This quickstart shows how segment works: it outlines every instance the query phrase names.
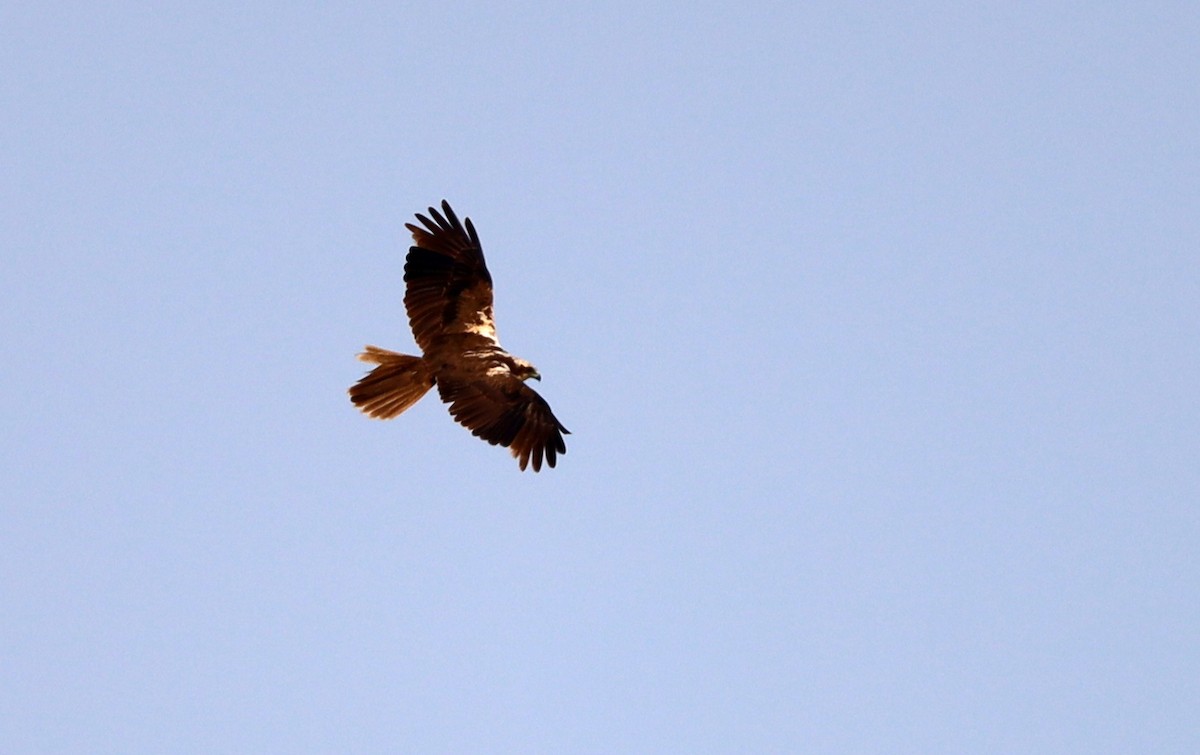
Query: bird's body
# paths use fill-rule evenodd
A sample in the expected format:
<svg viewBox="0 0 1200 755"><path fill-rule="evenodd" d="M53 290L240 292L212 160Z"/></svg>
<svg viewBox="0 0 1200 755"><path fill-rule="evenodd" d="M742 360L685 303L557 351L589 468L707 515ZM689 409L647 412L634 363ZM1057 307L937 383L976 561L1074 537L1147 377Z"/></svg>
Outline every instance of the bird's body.
<svg viewBox="0 0 1200 755"><path fill-rule="evenodd" d="M431 219L420 214L416 216L424 227L406 224L415 239L405 262L406 306L415 340L422 351L420 358L370 346L358 357L377 366L349 390L352 402L372 418L390 419L405 411L435 385L455 420L489 443L508 447L524 471L529 463L539 472L543 460L554 468L557 454L565 454L564 434L570 434L552 413L546 401L524 382L530 378L541 379L533 365L506 352L498 342L493 316L492 280L485 263L479 239L469 218L461 224L445 200L441 212L429 207Z"/></svg>

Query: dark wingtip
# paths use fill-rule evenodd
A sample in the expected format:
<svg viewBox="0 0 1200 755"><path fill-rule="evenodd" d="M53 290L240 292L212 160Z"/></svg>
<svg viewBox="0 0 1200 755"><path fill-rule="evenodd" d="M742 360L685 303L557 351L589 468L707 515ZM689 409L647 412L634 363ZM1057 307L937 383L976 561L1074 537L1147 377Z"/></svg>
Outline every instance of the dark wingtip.
<svg viewBox="0 0 1200 755"><path fill-rule="evenodd" d="M445 229L450 225L439 211L433 207L428 208L430 214L436 222L436 228Z"/></svg>

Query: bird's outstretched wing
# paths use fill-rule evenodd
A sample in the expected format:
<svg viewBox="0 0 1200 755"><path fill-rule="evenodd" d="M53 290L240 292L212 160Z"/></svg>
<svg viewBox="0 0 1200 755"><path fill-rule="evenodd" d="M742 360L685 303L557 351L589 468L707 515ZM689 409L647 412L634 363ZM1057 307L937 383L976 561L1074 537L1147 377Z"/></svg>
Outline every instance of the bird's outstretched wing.
<svg viewBox="0 0 1200 755"><path fill-rule="evenodd" d="M415 241L407 256L405 267L406 294L404 300L416 343L426 352L445 335L474 333L496 343L497 339L492 310L493 298L491 277L487 269L478 236L469 218L462 224L444 199L441 214L434 207L429 207L429 217L417 213L417 218L424 227L406 224Z"/></svg>
<svg viewBox="0 0 1200 755"><path fill-rule="evenodd" d="M547 402L535 391L513 376L478 375L457 371L452 374L439 375L437 387L442 400L450 405L449 410L455 420L470 430L472 434L493 444L508 447L523 471L531 461L534 472L540 471L543 459L551 469L556 465L556 456L566 451L563 434L571 434L554 416Z"/></svg>

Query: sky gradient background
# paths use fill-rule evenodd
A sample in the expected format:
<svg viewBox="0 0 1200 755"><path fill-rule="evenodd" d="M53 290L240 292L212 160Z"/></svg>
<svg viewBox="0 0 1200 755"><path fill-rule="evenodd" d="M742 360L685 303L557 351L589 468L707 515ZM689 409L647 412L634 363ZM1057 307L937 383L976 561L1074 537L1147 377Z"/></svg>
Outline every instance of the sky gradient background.
<svg viewBox="0 0 1200 755"><path fill-rule="evenodd" d="M0 606L0 752L1200 752L1200 62L1200 11L1194 3L622 3L366 3L330 10L270 4L11 3L0 11L0 380ZM503 345L540 367L540 390L572 433L557 470L522 475L506 452L471 438L432 397L391 423L367 421L346 400L363 343L413 350L401 299L406 220L445 197L477 224L496 284L496 315Z"/></svg>

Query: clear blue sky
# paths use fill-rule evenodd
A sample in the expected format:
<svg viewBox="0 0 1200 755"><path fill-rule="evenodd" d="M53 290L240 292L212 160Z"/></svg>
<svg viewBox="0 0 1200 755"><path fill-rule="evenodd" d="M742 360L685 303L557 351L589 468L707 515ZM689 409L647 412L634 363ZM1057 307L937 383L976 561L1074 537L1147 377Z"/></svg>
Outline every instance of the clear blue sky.
<svg viewBox="0 0 1200 755"><path fill-rule="evenodd" d="M0 752L265 752L1199 752L1200 733L1200 11L1194 3L364 3L348 6L22 2L0 9L0 411ZM454 423L432 395L395 422L368 421L346 401L363 343L413 350L401 299L406 220L444 197L477 223L496 283L498 328L505 347L540 367L540 390L573 433L558 468L534 476Z"/></svg>

